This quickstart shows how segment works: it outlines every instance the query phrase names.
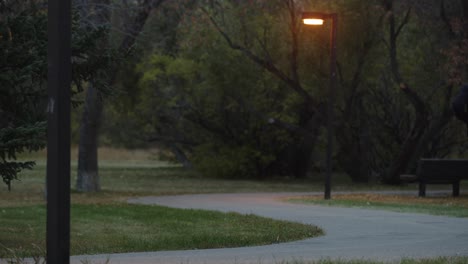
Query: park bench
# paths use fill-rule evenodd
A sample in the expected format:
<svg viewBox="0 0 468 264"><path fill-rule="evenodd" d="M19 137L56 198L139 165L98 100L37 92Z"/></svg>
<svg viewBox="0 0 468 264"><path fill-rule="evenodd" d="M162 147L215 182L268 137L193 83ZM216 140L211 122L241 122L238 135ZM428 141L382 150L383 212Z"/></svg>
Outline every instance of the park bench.
<svg viewBox="0 0 468 264"><path fill-rule="evenodd" d="M468 178L468 160L458 159L420 159L418 165L416 175L400 175L400 180L408 182L419 182L419 196L423 198L426 194L426 184L452 184L452 195L455 197L459 196L460 190L460 181Z"/></svg>

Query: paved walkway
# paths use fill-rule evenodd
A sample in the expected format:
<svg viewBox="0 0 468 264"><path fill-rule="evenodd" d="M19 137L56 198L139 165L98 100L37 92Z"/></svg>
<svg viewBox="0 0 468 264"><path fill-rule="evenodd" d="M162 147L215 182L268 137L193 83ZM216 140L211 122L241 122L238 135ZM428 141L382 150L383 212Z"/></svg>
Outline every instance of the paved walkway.
<svg viewBox="0 0 468 264"><path fill-rule="evenodd" d="M281 198L312 193L258 193L254 194L215 194L136 198L129 201L130 203L155 204L179 208L191 208L256 214L277 219L294 221L317 225L325 230L326 236L301 241L264 246L240 248L175 251L169 251L72 257L72 263L79 263L86 258L94 263L103 263L109 258L111 264L151 264L155 263L180 264L188 263L195 264L225 263L230 264L251 263L255 264L282 263L282 261L332 259L357 259L398 260L404 257L427 257L468 255L468 219L417 214L388 212L387 211L329 207L284 203Z"/></svg>

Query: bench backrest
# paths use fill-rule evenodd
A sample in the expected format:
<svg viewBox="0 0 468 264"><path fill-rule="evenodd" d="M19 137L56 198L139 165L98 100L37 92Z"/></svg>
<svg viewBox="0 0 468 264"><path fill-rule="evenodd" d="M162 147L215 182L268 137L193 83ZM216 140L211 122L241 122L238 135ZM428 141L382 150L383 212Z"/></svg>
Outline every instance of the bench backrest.
<svg viewBox="0 0 468 264"><path fill-rule="evenodd" d="M418 178L433 181L442 181L440 182L449 181L455 181L463 179L468 179L468 160L458 159L421 159L419 161L417 174Z"/></svg>

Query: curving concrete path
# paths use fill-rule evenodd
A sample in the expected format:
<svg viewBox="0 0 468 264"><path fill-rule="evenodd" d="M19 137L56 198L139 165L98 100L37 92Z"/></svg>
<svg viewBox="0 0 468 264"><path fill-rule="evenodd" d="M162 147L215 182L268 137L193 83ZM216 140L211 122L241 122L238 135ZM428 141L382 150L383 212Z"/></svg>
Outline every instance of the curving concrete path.
<svg viewBox="0 0 468 264"><path fill-rule="evenodd" d="M215 210L226 212L231 211L242 213L251 213L262 216L317 225L325 230L326 236L289 243L243 248L153 252L72 257L72 263L80 263L84 258L94 263L103 263L109 258L112 264L139 264L154 263L177 264L188 263L195 264L226 263L230 264L245 263L282 263L282 261L332 259L373 259L386 261L399 260L406 257L420 258L425 257L468 255L468 219L418 214L392 212L351 208L339 208L286 203L280 199L290 196L318 194L316 193L256 193L254 194L212 194L138 198L130 200L129 203L154 204L178 208L189 208Z"/></svg>

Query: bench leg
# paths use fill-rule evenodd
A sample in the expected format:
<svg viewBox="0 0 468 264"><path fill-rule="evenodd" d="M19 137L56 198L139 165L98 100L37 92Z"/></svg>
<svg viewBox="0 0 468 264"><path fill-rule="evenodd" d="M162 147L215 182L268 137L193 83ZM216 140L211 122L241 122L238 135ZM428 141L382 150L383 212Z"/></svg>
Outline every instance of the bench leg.
<svg viewBox="0 0 468 264"><path fill-rule="evenodd" d="M452 185L453 195L453 197L457 197L459 196L460 188L460 183L458 180L456 183L455 181Z"/></svg>
<svg viewBox="0 0 468 264"><path fill-rule="evenodd" d="M426 184L424 182L420 181L419 184L419 197L425 197L426 193Z"/></svg>

